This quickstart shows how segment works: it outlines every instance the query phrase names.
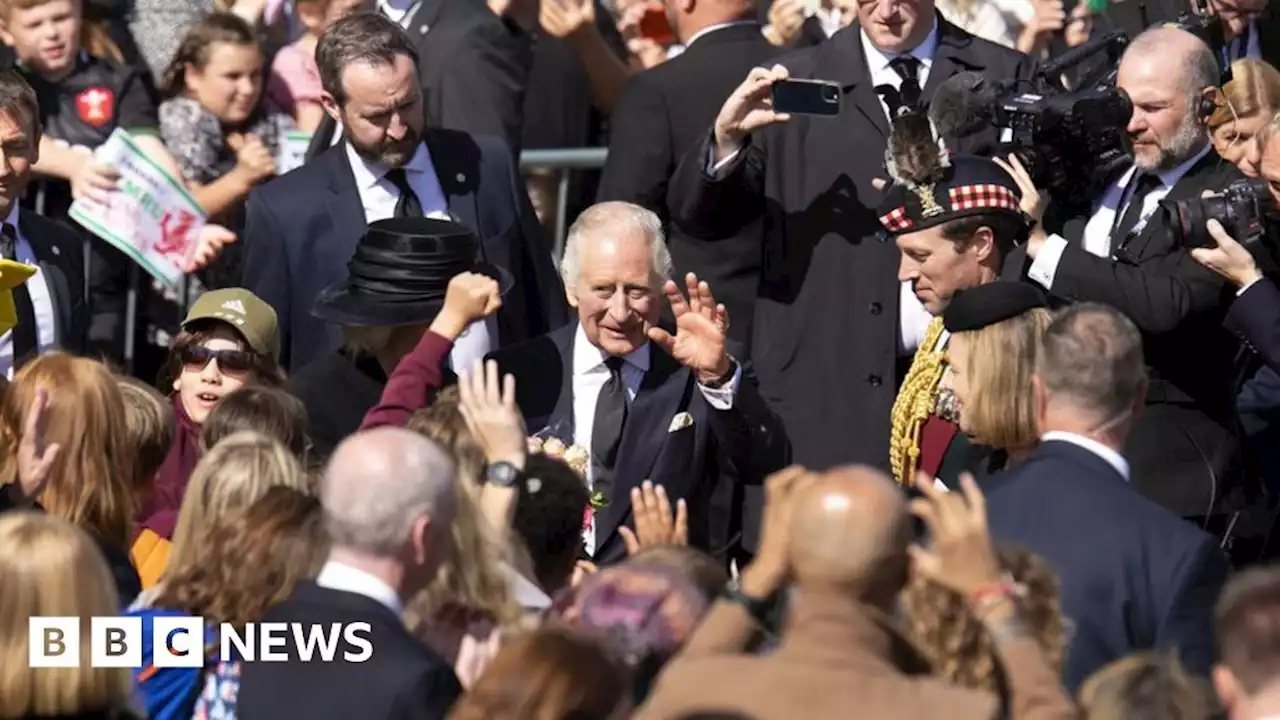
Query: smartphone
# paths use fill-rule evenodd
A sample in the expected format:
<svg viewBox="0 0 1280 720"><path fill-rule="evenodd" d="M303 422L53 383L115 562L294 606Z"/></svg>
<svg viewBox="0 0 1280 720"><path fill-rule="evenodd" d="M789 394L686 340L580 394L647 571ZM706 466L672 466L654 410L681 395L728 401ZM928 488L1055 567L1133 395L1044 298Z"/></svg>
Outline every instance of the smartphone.
<svg viewBox="0 0 1280 720"><path fill-rule="evenodd" d="M832 117L840 114L842 90L838 83L820 80L800 79L777 81L772 87L772 97L773 111L781 113Z"/></svg>
<svg viewBox="0 0 1280 720"><path fill-rule="evenodd" d="M670 45L676 43L677 39L669 23L664 9L660 6L650 6L642 16L639 22L638 29L641 36L663 46Z"/></svg>

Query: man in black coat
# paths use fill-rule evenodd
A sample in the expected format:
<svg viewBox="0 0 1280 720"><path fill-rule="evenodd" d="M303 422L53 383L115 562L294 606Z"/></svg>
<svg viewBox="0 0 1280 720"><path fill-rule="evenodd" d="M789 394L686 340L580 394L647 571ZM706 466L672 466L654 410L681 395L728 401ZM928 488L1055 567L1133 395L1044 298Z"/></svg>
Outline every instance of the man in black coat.
<svg viewBox="0 0 1280 720"><path fill-rule="evenodd" d="M243 285L276 308L282 337L282 365L294 371L340 346L338 329L311 315L315 299L323 289L347 277L347 265L368 223L392 217L454 219L480 238L478 258L509 273L514 281L495 332L488 337L491 349L537 336L568 322L564 293L509 148L496 138L422 126L422 96L416 81L416 58L410 38L392 22L376 14L366 13L345 18L328 29L317 48L317 58L326 86L326 112L343 121L344 140L299 169L256 188L247 199ZM368 61L378 47L391 61Z"/></svg>
<svg viewBox="0 0 1280 720"><path fill-rule="evenodd" d="M1026 56L975 37L941 19L930 0L859 3L857 23L836 33L826 43L791 54L773 70L755 69L722 107L713 131L686 153L669 187L669 206L679 231L700 239L732 236L748 223L764 216L761 277L754 318L752 357L759 374L762 393L784 420L799 463L818 470L853 461L887 469L890 421L900 363L919 343L930 317L897 279L900 252L881 232L875 210L882 194L874 180L886 178L884 158L890 120L875 87L899 88L909 74L927 99L941 82L960 71L978 71L993 79L1031 78L1035 64ZM767 107L772 83L787 76L832 81L841 86L842 108L839 117L781 117Z"/></svg>
<svg viewBox="0 0 1280 720"><path fill-rule="evenodd" d="M1072 692L1092 671L1141 649L1176 649L1189 670L1205 676L1214 660L1212 608L1228 572L1227 560L1214 538L1143 497L1129 484L1129 465L1120 452L1147 390L1140 333L1128 319L1110 307L1084 303L1067 308L1048 328L1042 340L1033 383L1042 442L1033 453L1006 473L992 477L983 485L992 539L1021 546L1045 558L1057 573L1061 586L1062 611L1074 628L1063 668L1063 681Z"/></svg>
<svg viewBox="0 0 1280 720"><path fill-rule="evenodd" d="M289 661L244 663L236 711L245 720L291 717L443 720L462 691L457 676L446 661L404 628L403 603L431 583L450 546L449 533L455 514L453 463L437 445L424 437L399 428L383 428L356 435L340 445L325 472L319 493L331 542L330 554L315 581L299 583L290 597L266 612L263 623L300 623L306 632L338 626L344 632L332 659L299 659L299 648L291 641L283 649ZM365 646L350 639L357 631Z"/></svg>
<svg viewBox="0 0 1280 720"><path fill-rule="evenodd" d="M1234 405L1233 363L1240 347L1221 324L1230 294L1223 279L1197 264L1175 234L1177 219L1159 208L1164 204L1201 197L1205 190L1219 190L1242 176L1237 169L1215 155L1204 122L1215 107L1216 61L1203 42L1181 30L1164 28L1145 32L1130 44L1119 67L1118 86L1131 96L1135 110L1127 128L1134 147L1134 164L1111 180L1083 214L1049 212L1022 252L1011 253L1005 277L1024 277L1064 301L1092 301L1110 305L1128 316L1143 333L1150 383L1147 403L1128 438L1125 451L1133 465L1133 487L1181 516L1199 521L1230 508L1215 504L1230 490L1239 450Z"/></svg>
<svg viewBox="0 0 1280 720"><path fill-rule="evenodd" d="M699 144L725 100L753 67L760 66L779 51L763 37L761 25L755 20L752 0L729 0L714 3L680 3L668 7L671 24L686 50L675 58L634 76L625 88L614 113L608 156L597 196L598 201L618 200L635 203L656 212L666 224L671 221L666 199L669 180L686 149ZM728 335L749 348L751 321L759 278L761 220L756 218L734 235L697 240L674 230L667 237L678 274L693 272L711 285L733 319Z"/></svg>

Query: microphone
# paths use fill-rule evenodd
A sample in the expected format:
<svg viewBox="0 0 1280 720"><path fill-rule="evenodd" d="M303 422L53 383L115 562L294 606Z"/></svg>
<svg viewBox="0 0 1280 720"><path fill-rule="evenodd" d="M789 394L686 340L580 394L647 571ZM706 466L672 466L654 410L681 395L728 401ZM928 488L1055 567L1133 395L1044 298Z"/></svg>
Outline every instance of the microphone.
<svg viewBox="0 0 1280 720"><path fill-rule="evenodd" d="M1001 88L978 72L966 71L952 76L938 86L930 102L929 116L935 127L939 136L946 138L962 138L971 136L993 125L996 106Z"/></svg>

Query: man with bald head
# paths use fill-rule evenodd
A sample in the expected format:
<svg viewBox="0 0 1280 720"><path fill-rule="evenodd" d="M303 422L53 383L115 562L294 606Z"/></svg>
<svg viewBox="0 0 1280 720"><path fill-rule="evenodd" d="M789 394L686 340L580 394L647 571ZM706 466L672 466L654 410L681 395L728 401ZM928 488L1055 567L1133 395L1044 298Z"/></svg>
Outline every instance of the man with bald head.
<svg viewBox="0 0 1280 720"><path fill-rule="evenodd" d="M789 446L781 424L759 396L749 368L737 360L726 338L729 314L714 298L709 286L690 273L685 279L687 298L670 278L672 263L657 214L624 201L595 204L581 215L569 231L561 270L569 305L576 309L578 322L529 342L492 354L503 372L516 377L517 402L530 433L556 437L591 453L587 485L608 504L594 515L585 533L586 550L596 562L612 562L626 556L618 527L632 521L629 495L647 479L663 485L672 501L683 500L688 506L690 544L706 549L722 549L728 544L735 479L757 492L764 477L789 462ZM664 295L675 316L675 332L658 326ZM514 469L489 468L492 477L510 476Z"/></svg>
<svg viewBox="0 0 1280 720"><path fill-rule="evenodd" d="M360 649L339 644L335 662L299 659L293 640L284 645L290 661L244 663L237 709L240 718L443 718L462 690L451 665L406 632L401 616L404 602L430 583L450 547L449 538L455 514L454 465L445 452L425 437L400 428L381 428L353 435L336 448L319 486L325 526L331 542L329 557L314 582L301 582L290 597L269 611L262 622L302 623L303 632L362 623L368 627L363 636L372 647L370 657L359 663L345 661L342 653Z"/></svg>
<svg viewBox="0 0 1280 720"><path fill-rule="evenodd" d="M1014 252L1005 272L1022 274L1063 301L1094 301L1115 307L1132 320L1143 333L1151 386L1146 405L1124 449L1133 467L1133 485L1144 494L1178 514L1199 521L1228 509L1216 503L1231 486L1230 470L1238 454L1230 370L1238 345L1220 323L1225 312L1223 279L1197 264L1176 236L1178 219L1163 211L1160 204L1200 197L1207 190L1219 190L1243 176L1214 152L1205 123L1217 106L1218 63L1209 48L1195 36L1179 29L1161 28L1142 33L1128 46L1118 69L1117 84L1132 100L1133 110L1127 129L1132 145L1133 164L1108 182L1087 216L1063 217L1052 208L1026 244L1026 259Z"/></svg>
<svg viewBox="0 0 1280 720"><path fill-rule="evenodd" d="M1072 709L1042 651L1017 617L1010 590L1006 590L987 534L982 499L970 477L959 494L934 490L930 478L919 482L927 498L918 512L930 527L934 548L912 548L909 505L893 479L878 470L850 465L817 476L795 467L769 478L765 525L759 555L715 606L679 655L669 663L638 718L681 718L699 712L742 712L758 720L843 717L874 718L1043 718L1072 716ZM998 698L931 677L928 664L892 625L897 596L908 580L909 558L914 555L916 570L967 599L994 639L1011 705L1003 716ZM787 624L778 649L764 657L747 653L759 636L766 600L789 584L794 589Z"/></svg>

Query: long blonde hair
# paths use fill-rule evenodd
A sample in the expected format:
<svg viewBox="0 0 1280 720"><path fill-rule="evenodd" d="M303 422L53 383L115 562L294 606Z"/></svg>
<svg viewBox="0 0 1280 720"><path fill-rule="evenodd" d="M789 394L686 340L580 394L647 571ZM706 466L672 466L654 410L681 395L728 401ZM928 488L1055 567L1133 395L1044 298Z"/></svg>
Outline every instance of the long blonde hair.
<svg viewBox="0 0 1280 720"><path fill-rule="evenodd" d="M999 449L1020 449L1034 446L1039 441L1032 388L1037 344L1053 317L1044 308L1035 308L1019 315L976 330L956 334L965 336L965 353L961 360L969 389L968 398L961 409L962 427L977 443Z"/></svg>
<svg viewBox="0 0 1280 720"><path fill-rule="evenodd" d="M92 616L117 616L120 610L112 576L95 542L81 529L49 515L31 512L16 512L0 517L0 622L0 718L70 716L129 709L132 701L132 674L128 668L91 667L91 644L88 640ZM60 668L29 668L29 618L39 616L80 618L80 655L78 667Z"/></svg>
<svg viewBox="0 0 1280 720"><path fill-rule="evenodd" d="M128 546L135 506L133 491L135 452L127 429L123 399L116 380L105 365L89 359L56 353L36 358L19 371L0 408L0 485L17 482L17 452L29 411L39 388L48 390L45 439L48 444L57 443L61 448L38 500L45 510L122 548Z"/></svg>
<svg viewBox="0 0 1280 720"><path fill-rule="evenodd" d="M1223 86L1220 101L1206 124L1211 133L1231 121L1251 117L1262 112L1268 117L1280 109L1280 71L1263 61L1251 59L1241 59L1232 63L1232 80Z"/></svg>
<svg viewBox="0 0 1280 720"><path fill-rule="evenodd" d="M172 539L173 543L168 568L188 567L194 561L215 517L240 512L256 502L272 487L281 485L307 493L311 491L309 479L297 459L278 441L252 431L242 431L230 435L205 453L193 471L181 506Z"/></svg>

